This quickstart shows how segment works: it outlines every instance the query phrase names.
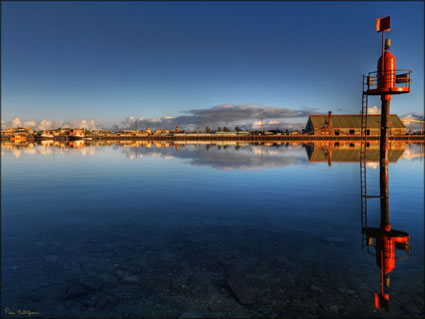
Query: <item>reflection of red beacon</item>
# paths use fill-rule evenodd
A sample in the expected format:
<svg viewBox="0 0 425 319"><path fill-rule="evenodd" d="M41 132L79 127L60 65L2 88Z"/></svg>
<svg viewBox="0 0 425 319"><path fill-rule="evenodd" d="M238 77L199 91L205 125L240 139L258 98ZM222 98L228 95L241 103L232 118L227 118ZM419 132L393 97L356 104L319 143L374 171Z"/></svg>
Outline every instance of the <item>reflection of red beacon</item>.
<svg viewBox="0 0 425 319"><path fill-rule="evenodd" d="M405 232L397 230L392 230L390 224L388 224L379 228L366 227L364 231L367 237L368 246L372 246L375 238L376 261L377 265L380 269L381 277L381 286L380 293L375 292L375 307L381 310L388 311L389 294L385 293L384 286L388 288L390 284L390 279L389 274L395 269L395 260L403 258L403 257L396 257L396 249L407 251L408 255L404 257L410 257L410 235Z"/></svg>

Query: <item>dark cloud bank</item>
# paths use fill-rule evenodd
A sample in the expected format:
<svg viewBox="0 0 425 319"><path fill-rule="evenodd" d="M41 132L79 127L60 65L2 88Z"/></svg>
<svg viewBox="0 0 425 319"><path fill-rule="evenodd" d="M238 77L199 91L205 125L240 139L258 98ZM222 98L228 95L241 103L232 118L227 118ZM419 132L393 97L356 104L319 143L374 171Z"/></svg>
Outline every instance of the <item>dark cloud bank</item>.
<svg viewBox="0 0 425 319"><path fill-rule="evenodd" d="M305 108L298 110L276 107L266 107L262 105L252 104L239 105L229 104L225 104L206 109L196 109L183 112L185 115L174 117L165 116L160 118L152 118L148 119L142 117L137 119L137 128L144 128L148 127L154 129L159 128L174 129L176 125L187 130L192 130L199 129L204 130L207 125L213 130L220 126L226 126L233 129L236 126L246 129L256 129L260 128L261 117L264 119L264 129L279 128L304 128L307 116L312 113L320 114L315 108ZM132 129L136 128L136 117L129 117L118 126L114 128L119 128ZM299 119L294 121L286 121L289 119Z"/></svg>

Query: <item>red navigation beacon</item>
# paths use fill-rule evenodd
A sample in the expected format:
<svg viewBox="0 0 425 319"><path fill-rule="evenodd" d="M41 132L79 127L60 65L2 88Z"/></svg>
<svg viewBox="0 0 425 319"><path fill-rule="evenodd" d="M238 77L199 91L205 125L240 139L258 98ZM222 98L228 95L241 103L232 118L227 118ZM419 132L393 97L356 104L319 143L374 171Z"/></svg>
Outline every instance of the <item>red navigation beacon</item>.
<svg viewBox="0 0 425 319"><path fill-rule="evenodd" d="M377 72L369 72L368 81L368 88L365 93L368 95L380 95L382 100L391 100L391 94L397 94L410 93L411 70L396 69L396 59L394 56L389 50L391 46L391 39L385 39L385 31L390 31L390 18L389 16L385 18L377 18L376 25L376 32L382 32L382 54L377 63ZM375 79L377 79L377 84L375 80Z"/></svg>

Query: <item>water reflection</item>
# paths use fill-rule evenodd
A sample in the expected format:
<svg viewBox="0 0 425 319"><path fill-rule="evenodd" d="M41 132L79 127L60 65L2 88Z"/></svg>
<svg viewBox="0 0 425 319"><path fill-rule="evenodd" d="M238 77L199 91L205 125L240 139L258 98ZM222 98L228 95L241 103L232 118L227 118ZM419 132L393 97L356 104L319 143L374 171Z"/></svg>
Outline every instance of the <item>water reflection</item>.
<svg viewBox="0 0 425 319"><path fill-rule="evenodd" d="M327 162L330 167L333 162L359 162L361 146L359 142L342 142L327 141L321 142L310 143L306 145L307 152L310 162ZM367 147L366 160L368 164L374 163L378 164L380 159L380 151L379 142L367 143ZM406 149L406 143L392 143L389 152L389 162L397 162L400 157L402 157ZM369 166L374 167L374 164Z"/></svg>
<svg viewBox="0 0 425 319"><path fill-rule="evenodd" d="M189 142L145 141L81 141L70 142L46 141L34 143L2 143L2 152L10 152L15 158L19 158L22 154L35 155L33 154L48 155L71 152L83 155L93 155L106 147L119 148L128 159L140 159L144 157L160 157L164 159L178 158L188 160L189 164L197 166L210 166L221 170L244 169L271 168L308 162L307 158L297 150L305 145L298 143L249 143L228 141L224 142Z"/></svg>
<svg viewBox="0 0 425 319"><path fill-rule="evenodd" d="M388 165L388 161L394 161L394 157L398 154L398 148L389 147L387 141L381 139L379 146L379 161L380 173L379 175L380 195L369 195L367 192L367 166L365 165L368 160L368 156L371 152L375 158L377 151L365 149L365 153L360 157L361 204L362 236L362 247L366 243L368 253L376 256L376 263L380 270L380 291L374 293L375 308L387 312L389 311L389 296L390 274L395 268L395 259L410 258L410 235L403 231L392 229L390 222L389 199L389 193L388 186L389 182ZM380 227L368 227L368 207L367 203L368 199L380 199ZM407 255L396 257L396 250L407 252ZM375 253L371 252L370 247L375 247Z"/></svg>
<svg viewBox="0 0 425 319"><path fill-rule="evenodd" d="M30 309L46 314L94 317L119 316L130 311L133 317L178 317L187 312L198 311L204 317L335 317L374 316L373 291L379 281L375 264L365 251L376 254L376 262L382 276L381 287L376 294L378 309L388 309L389 289L385 286L391 272L392 280L391 316L424 314L413 306L423 295L418 268L423 267L423 256L416 260L416 269L395 270L395 249L402 249L405 256L409 255L411 238L415 249L412 259L422 256L418 249L423 231L414 228L418 216L406 217L407 223L402 225L395 218L398 204L392 205L392 223L411 234L390 229L388 196L383 196L385 212L380 222L372 223L374 215L381 216L369 207L369 223L362 222L362 233L358 228L358 161L360 145L356 143L269 143L265 144L146 141L76 141L70 142L44 141L40 143L2 143L2 152L6 159L3 172L4 198L4 275L8 307L21 307L23 299ZM401 162L393 167L409 170L400 159L406 158L410 167L423 149L423 144L392 143L388 162ZM365 167L379 167L379 143L368 146ZM404 188L414 192L424 185L403 176L392 195L394 201L397 191ZM240 169L259 169L277 167L272 170L241 172ZM418 201L411 207L417 211L422 202ZM360 250L360 233L366 249ZM388 180L384 180L384 192L388 193ZM398 197L402 204L404 194L399 192Z"/></svg>
<svg viewBox="0 0 425 319"><path fill-rule="evenodd" d="M330 167L333 162L358 162L360 157L360 142L348 142L322 141L306 143L294 142L284 142L256 143L229 141L217 141L212 143L207 141L133 141L129 140L115 141L89 141L79 140L66 142L62 141L45 140L37 142L1 142L1 153L8 153L17 158L23 155L35 155L52 156L69 153L85 156L93 156L109 147L118 148L129 159L140 159L144 157L160 157L164 159L170 159L174 158L187 159L189 164L200 166L209 166L219 169L227 170L232 169L247 169L270 168L314 162L327 162ZM418 158L422 159L424 155L423 143L419 144L394 142L390 146L388 158L389 162L396 162L401 158L411 159ZM371 168L377 168L379 163L379 142L370 142L367 148L367 166ZM305 149L307 157L299 151L300 148Z"/></svg>
<svg viewBox="0 0 425 319"><path fill-rule="evenodd" d="M365 155L361 161L361 197L362 247L367 247L367 252L372 255L376 256L376 263L380 270L380 291L374 293L375 308L379 310L389 312L389 298L390 274L395 268L395 261L401 259L407 259L411 256L410 235L403 231L392 229L390 222L389 205L389 195L388 186L389 182L388 167L388 162L397 162L401 156L408 159L419 158L423 158L423 144L416 144L416 151L412 143L406 148L406 143L391 143L387 149L381 149L380 143L367 143ZM361 157L361 142L342 143L333 141L331 142L323 142L311 143L306 146L308 157L311 162L328 162L329 167L334 162L358 162ZM379 179L380 191L380 195L371 195L367 193L367 176L366 171L367 167L375 168L380 167L380 174ZM369 199L380 200L380 227L370 227L367 222L368 218L367 201ZM400 256L396 256L396 251L401 251L405 253ZM373 246L374 251L370 250Z"/></svg>

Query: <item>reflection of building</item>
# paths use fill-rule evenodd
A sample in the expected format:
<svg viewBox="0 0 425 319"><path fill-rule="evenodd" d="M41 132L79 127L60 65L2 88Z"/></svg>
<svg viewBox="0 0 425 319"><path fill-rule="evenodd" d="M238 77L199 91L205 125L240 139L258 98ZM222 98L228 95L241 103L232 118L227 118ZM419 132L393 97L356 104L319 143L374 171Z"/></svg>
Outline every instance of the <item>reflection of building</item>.
<svg viewBox="0 0 425 319"><path fill-rule="evenodd" d="M327 115L310 115L306 126L305 131L315 135L356 135L360 136L362 115L361 114L355 115L332 115L332 111ZM380 115L367 115L367 134L371 136L379 136L380 132L381 120ZM390 135L395 135L406 134L406 127L397 115L393 114L390 117L390 121L389 125Z"/></svg>
<svg viewBox="0 0 425 319"><path fill-rule="evenodd" d="M84 148L85 146L85 141L83 140L77 140L75 141L70 141L68 145L69 145L70 148Z"/></svg>
<svg viewBox="0 0 425 319"><path fill-rule="evenodd" d="M306 150L310 162L328 162L330 165L332 161L337 162L359 162L360 158L360 142L333 142L327 141L325 142L318 142L306 144ZM396 162L402 155L406 148L406 143L392 143L389 152L389 162ZM380 158L380 152L379 143L375 143L368 143L366 155L366 161L371 162L379 162Z"/></svg>

